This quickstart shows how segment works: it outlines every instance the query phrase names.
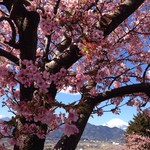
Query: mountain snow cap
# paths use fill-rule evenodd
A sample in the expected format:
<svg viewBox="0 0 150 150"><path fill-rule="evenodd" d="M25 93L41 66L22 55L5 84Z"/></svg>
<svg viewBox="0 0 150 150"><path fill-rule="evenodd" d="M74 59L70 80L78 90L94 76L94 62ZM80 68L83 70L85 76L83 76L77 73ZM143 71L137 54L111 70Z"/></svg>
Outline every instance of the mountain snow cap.
<svg viewBox="0 0 150 150"><path fill-rule="evenodd" d="M107 126L111 128L116 127L121 129L126 130L127 126L128 128L128 123L118 118L115 118L101 125L106 126Z"/></svg>

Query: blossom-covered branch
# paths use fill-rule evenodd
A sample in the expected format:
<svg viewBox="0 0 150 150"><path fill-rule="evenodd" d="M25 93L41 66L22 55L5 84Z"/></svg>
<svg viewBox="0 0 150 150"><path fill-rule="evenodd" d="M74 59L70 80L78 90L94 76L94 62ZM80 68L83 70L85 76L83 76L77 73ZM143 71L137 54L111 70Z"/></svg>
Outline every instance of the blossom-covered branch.
<svg viewBox="0 0 150 150"><path fill-rule="evenodd" d="M6 51L0 48L0 56L2 56L13 62L18 65L19 65L19 58L18 58L9 52Z"/></svg>
<svg viewBox="0 0 150 150"><path fill-rule="evenodd" d="M9 24L11 28L12 32L12 36L10 40L11 41L5 41L5 43L9 44L11 46L16 47L17 43L16 45L16 29L11 19L7 17L1 17L0 20L0 22L5 21L7 21Z"/></svg>
<svg viewBox="0 0 150 150"><path fill-rule="evenodd" d="M104 33L104 37L108 35L114 30L118 27L118 25L122 22L134 12L144 1L145 0L139 0L138 2L135 0L126 0L125 2L115 9L115 11L111 13L105 15L101 17L100 21L96 25L97 28L98 26L98 29L103 31ZM57 68L58 70L63 67L68 68L75 62L79 59L81 58L80 50L79 49L77 45L71 45L69 50L65 51L53 60L45 65L47 71L48 70L54 70L54 68ZM109 24L107 21L107 19L111 20ZM70 59L70 57L72 58L74 59Z"/></svg>

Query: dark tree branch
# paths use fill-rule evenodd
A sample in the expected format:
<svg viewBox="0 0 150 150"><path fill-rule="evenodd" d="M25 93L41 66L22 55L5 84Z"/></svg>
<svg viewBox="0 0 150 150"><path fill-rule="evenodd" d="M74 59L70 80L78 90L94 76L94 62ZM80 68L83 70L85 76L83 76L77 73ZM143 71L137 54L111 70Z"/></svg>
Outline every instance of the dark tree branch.
<svg viewBox="0 0 150 150"><path fill-rule="evenodd" d="M78 52L80 51L78 47L76 46L78 45L71 45L69 50L63 51L65 52L59 55L59 56L55 58L50 62L45 65L45 69L50 72L53 73L59 72L59 70L63 67L67 69L79 59L81 58L81 54Z"/></svg>
<svg viewBox="0 0 150 150"><path fill-rule="evenodd" d="M97 25L97 26L99 29L104 31L104 36L106 36L110 34L111 32L117 28L119 24L120 24L132 14L145 0L125 0L113 13L107 14L102 16L100 21Z"/></svg>
<svg viewBox="0 0 150 150"><path fill-rule="evenodd" d="M11 52L8 52L0 48L0 56L2 56L13 62L17 65L19 65L19 58L18 58L10 53Z"/></svg>
<svg viewBox="0 0 150 150"><path fill-rule="evenodd" d="M61 139L60 139L56 145L55 144L54 150L60 150L58 149L65 150L75 150L76 147L81 137L85 127L92 112L94 108L94 104L92 104L92 100L94 99L85 96L81 99L79 105L78 103L79 108L78 106L79 114L79 118L77 122L75 124L79 130L79 133L72 135L69 137L65 135L62 135Z"/></svg>
<svg viewBox="0 0 150 150"><path fill-rule="evenodd" d="M78 121L74 124L78 127L79 131L79 133L74 135L72 135L69 137L68 137L65 135L63 135L59 141L55 146L54 149L56 149L56 150L60 148L62 149L60 150L74 150L76 147L81 137L88 120L95 106L93 102L93 97L88 94L88 93L92 88L94 84L95 86L95 82L91 81L88 86L86 86L84 87L82 93L83 91L82 97L78 105L77 106L79 117Z"/></svg>
<svg viewBox="0 0 150 150"><path fill-rule="evenodd" d="M150 64L148 64L144 71L143 76L143 82L145 82L145 80L146 74L149 68L150 68Z"/></svg>
<svg viewBox="0 0 150 150"><path fill-rule="evenodd" d="M49 35L47 36L46 37L45 45L44 54L45 52L44 56L46 57L44 59L47 63L48 60L49 48L51 40L51 35Z"/></svg>
<svg viewBox="0 0 150 150"><path fill-rule="evenodd" d="M60 0L56 0L56 3L54 7L54 14L58 14L57 13L59 6Z"/></svg>
<svg viewBox="0 0 150 150"><path fill-rule="evenodd" d="M59 44L57 48L60 53L64 52L71 44L72 40L70 37L69 38L65 32L64 35L64 40L60 43L62 44Z"/></svg>
<svg viewBox="0 0 150 150"><path fill-rule="evenodd" d="M132 94L135 93L145 93L149 98L150 96L150 83L141 83L137 84L129 85L114 89L98 94L99 95L95 97L93 101L94 101L95 105L97 105L99 103L104 101L115 97L119 97Z"/></svg>
<svg viewBox="0 0 150 150"><path fill-rule="evenodd" d="M9 16L6 12L1 9L0 8L0 12L5 16ZM1 4L1 3L0 2L0 4Z"/></svg>

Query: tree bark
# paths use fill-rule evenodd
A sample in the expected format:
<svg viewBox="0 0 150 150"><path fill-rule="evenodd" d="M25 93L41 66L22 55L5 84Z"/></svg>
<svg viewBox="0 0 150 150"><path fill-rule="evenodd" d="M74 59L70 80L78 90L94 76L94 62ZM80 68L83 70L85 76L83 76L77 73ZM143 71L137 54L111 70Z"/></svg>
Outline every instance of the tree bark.
<svg viewBox="0 0 150 150"><path fill-rule="evenodd" d="M102 16L101 20L100 21L97 25L97 27L103 30L104 31L104 35L106 36L110 34L113 30L115 30L118 26L119 25L133 13L138 9L145 0L125 0L124 2L120 4L118 8L113 12ZM108 20L110 21L107 21Z"/></svg>
<svg viewBox="0 0 150 150"><path fill-rule="evenodd" d="M142 93L148 96L149 98L150 96L150 83L137 83L139 84L134 84L121 87L115 89L109 90L103 93L98 94L94 99L93 102L96 106L97 104L109 99L110 99L114 97L121 97L125 95L128 95L134 93Z"/></svg>
<svg viewBox="0 0 150 150"><path fill-rule="evenodd" d="M23 146L19 146L15 145L14 148L14 150L43 150L44 148L45 139L40 139L35 135L30 136L28 135L29 136L23 138L26 138L25 142Z"/></svg>
<svg viewBox="0 0 150 150"><path fill-rule="evenodd" d="M2 56L13 62L17 65L19 65L19 59L17 57L10 53L0 48L0 56Z"/></svg>
<svg viewBox="0 0 150 150"><path fill-rule="evenodd" d="M24 0L5 0L1 3L6 6L6 7L10 13L10 19L13 20L17 28L18 28L19 38L18 48L20 49L20 65L18 58L4 51L1 51L1 55L2 55L13 61L15 63L19 65L23 68L25 68L25 66L21 64L23 60L30 60L34 63L36 58L37 40L37 29L40 19L39 15L37 12L31 11L27 11L25 7L24 6L26 1ZM14 146L14 150L42 150L44 149L45 137L44 139L40 139L39 137L35 135L30 135L22 134L18 136L17 135L17 140L22 140L25 142L21 145L16 145ZM31 101L33 96L33 93L34 89L32 85L29 87L25 88L24 85L20 84L20 101ZM15 129L14 130L14 134L16 134L20 131L25 123L30 124L30 122L27 122L25 118L22 115L20 119L19 119ZM36 123L38 126L46 132L47 130L47 125L43 125L42 123Z"/></svg>

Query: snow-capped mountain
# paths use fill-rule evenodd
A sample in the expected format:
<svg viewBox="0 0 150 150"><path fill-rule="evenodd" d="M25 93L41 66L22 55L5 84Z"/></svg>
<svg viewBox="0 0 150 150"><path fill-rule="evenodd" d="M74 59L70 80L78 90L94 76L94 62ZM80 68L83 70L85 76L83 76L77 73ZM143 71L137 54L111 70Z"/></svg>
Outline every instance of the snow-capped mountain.
<svg viewBox="0 0 150 150"><path fill-rule="evenodd" d="M121 129L126 130L128 126L128 123L118 118L114 118L116 119L113 119L101 125L106 126L107 126L111 128L116 127Z"/></svg>

